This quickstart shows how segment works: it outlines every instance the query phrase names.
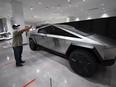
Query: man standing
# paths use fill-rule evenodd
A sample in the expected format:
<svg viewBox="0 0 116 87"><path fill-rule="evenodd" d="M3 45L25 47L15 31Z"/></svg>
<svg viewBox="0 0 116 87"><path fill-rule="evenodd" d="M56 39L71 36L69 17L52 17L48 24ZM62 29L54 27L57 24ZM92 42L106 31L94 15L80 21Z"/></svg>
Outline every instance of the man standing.
<svg viewBox="0 0 116 87"><path fill-rule="evenodd" d="M32 26L28 26L23 29L19 29L19 26L21 25L16 25L16 24L11 27L14 29L13 33L13 37L12 46L14 51L14 55L16 63L16 67L20 67L24 65L20 64L26 62L21 59L22 58L23 44L22 40L23 42L22 33L27 31L32 28Z"/></svg>

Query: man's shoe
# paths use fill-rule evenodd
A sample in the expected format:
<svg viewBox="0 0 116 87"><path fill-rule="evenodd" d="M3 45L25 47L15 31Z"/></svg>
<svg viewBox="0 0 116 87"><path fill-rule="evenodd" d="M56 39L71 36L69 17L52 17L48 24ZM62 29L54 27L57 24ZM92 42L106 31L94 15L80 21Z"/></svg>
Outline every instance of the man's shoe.
<svg viewBox="0 0 116 87"><path fill-rule="evenodd" d="M25 63L25 61L21 61L21 63Z"/></svg>
<svg viewBox="0 0 116 87"><path fill-rule="evenodd" d="M16 64L16 67L22 67L24 65L20 64Z"/></svg>

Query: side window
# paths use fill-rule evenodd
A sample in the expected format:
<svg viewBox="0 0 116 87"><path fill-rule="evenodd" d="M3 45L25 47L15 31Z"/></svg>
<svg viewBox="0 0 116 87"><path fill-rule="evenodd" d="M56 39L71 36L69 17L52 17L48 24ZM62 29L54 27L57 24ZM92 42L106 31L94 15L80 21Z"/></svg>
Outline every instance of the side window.
<svg viewBox="0 0 116 87"><path fill-rule="evenodd" d="M48 34L53 34L54 30L52 27L53 26L50 26L46 27L46 30Z"/></svg>
<svg viewBox="0 0 116 87"><path fill-rule="evenodd" d="M41 28L43 29L40 29L39 28L38 33L41 33L46 34L47 32L46 28Z"/></svg>
<svg viewBox="0 0 116 87"><path fill-rule="evenodd" d="M48 32L51 34L63 36L73 37L80 38L76 36L65 31L53 26L51 30L51 32Z"/></svg>
<svg viewBox="0 0 116 87"><path fill-rule="evenodd" d="M81 37L76 36L65 31L60 29L61 28L58 28L54 26L49 26L38 30L38 33L49 34L58 35L63 36L74 37L79 38Z"/></svg>
<svg viewBox="0 0 116 87"><path fill-rule="evenodd" d="M59 29L54 28L54 26L48 26L50 27L46 27L47 32L48 34L59 35L60 31L59 33Z"/></svg>

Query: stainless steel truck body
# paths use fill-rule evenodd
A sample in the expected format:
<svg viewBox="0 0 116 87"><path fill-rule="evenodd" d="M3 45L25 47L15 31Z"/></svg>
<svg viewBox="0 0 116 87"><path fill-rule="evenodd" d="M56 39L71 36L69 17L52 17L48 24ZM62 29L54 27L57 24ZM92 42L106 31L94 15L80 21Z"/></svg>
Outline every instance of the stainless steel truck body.
<svg viewBox="0 0 116 87"><path fill-rule="evenodd" d="M83 32L79 30L74 28L74 27L67 25L55 24L57 25L49 25L43 26L37 29L30 32L29 33L29 43L30 47L32 50L36 50L38 46L38 48L46 48L48 52L49 51L52 51L61 54L65 55L69 60L69 62L73 70L77 73L83 76L90 76L95 73L98 67L98 63L100 65L108 66L113 65L115 61L116 51L116 41L110 39L99 35L98 34Z"/></svg>

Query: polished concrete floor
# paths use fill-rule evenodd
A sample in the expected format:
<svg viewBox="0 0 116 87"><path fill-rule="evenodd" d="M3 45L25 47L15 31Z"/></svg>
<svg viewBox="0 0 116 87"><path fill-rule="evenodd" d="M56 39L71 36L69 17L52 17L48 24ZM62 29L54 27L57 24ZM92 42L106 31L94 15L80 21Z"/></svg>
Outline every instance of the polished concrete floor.
<svg viewBox="0 0 116 87"><path fill-rule="evenodd" d="M70 67L68 60L44 51L31 51L28 45L26 45L24 46L23 55L23 60L24 60L27 62L23 64L25 66L21 67L16 67L15 64L13 53L13 51L10 45L9 41L3 41L5 42L0 42L0 87L116 87L116 64L110 67L101 67L98 72L93 76L89 78L85 78L78 75L74 73L72 69Z"/></svg>

